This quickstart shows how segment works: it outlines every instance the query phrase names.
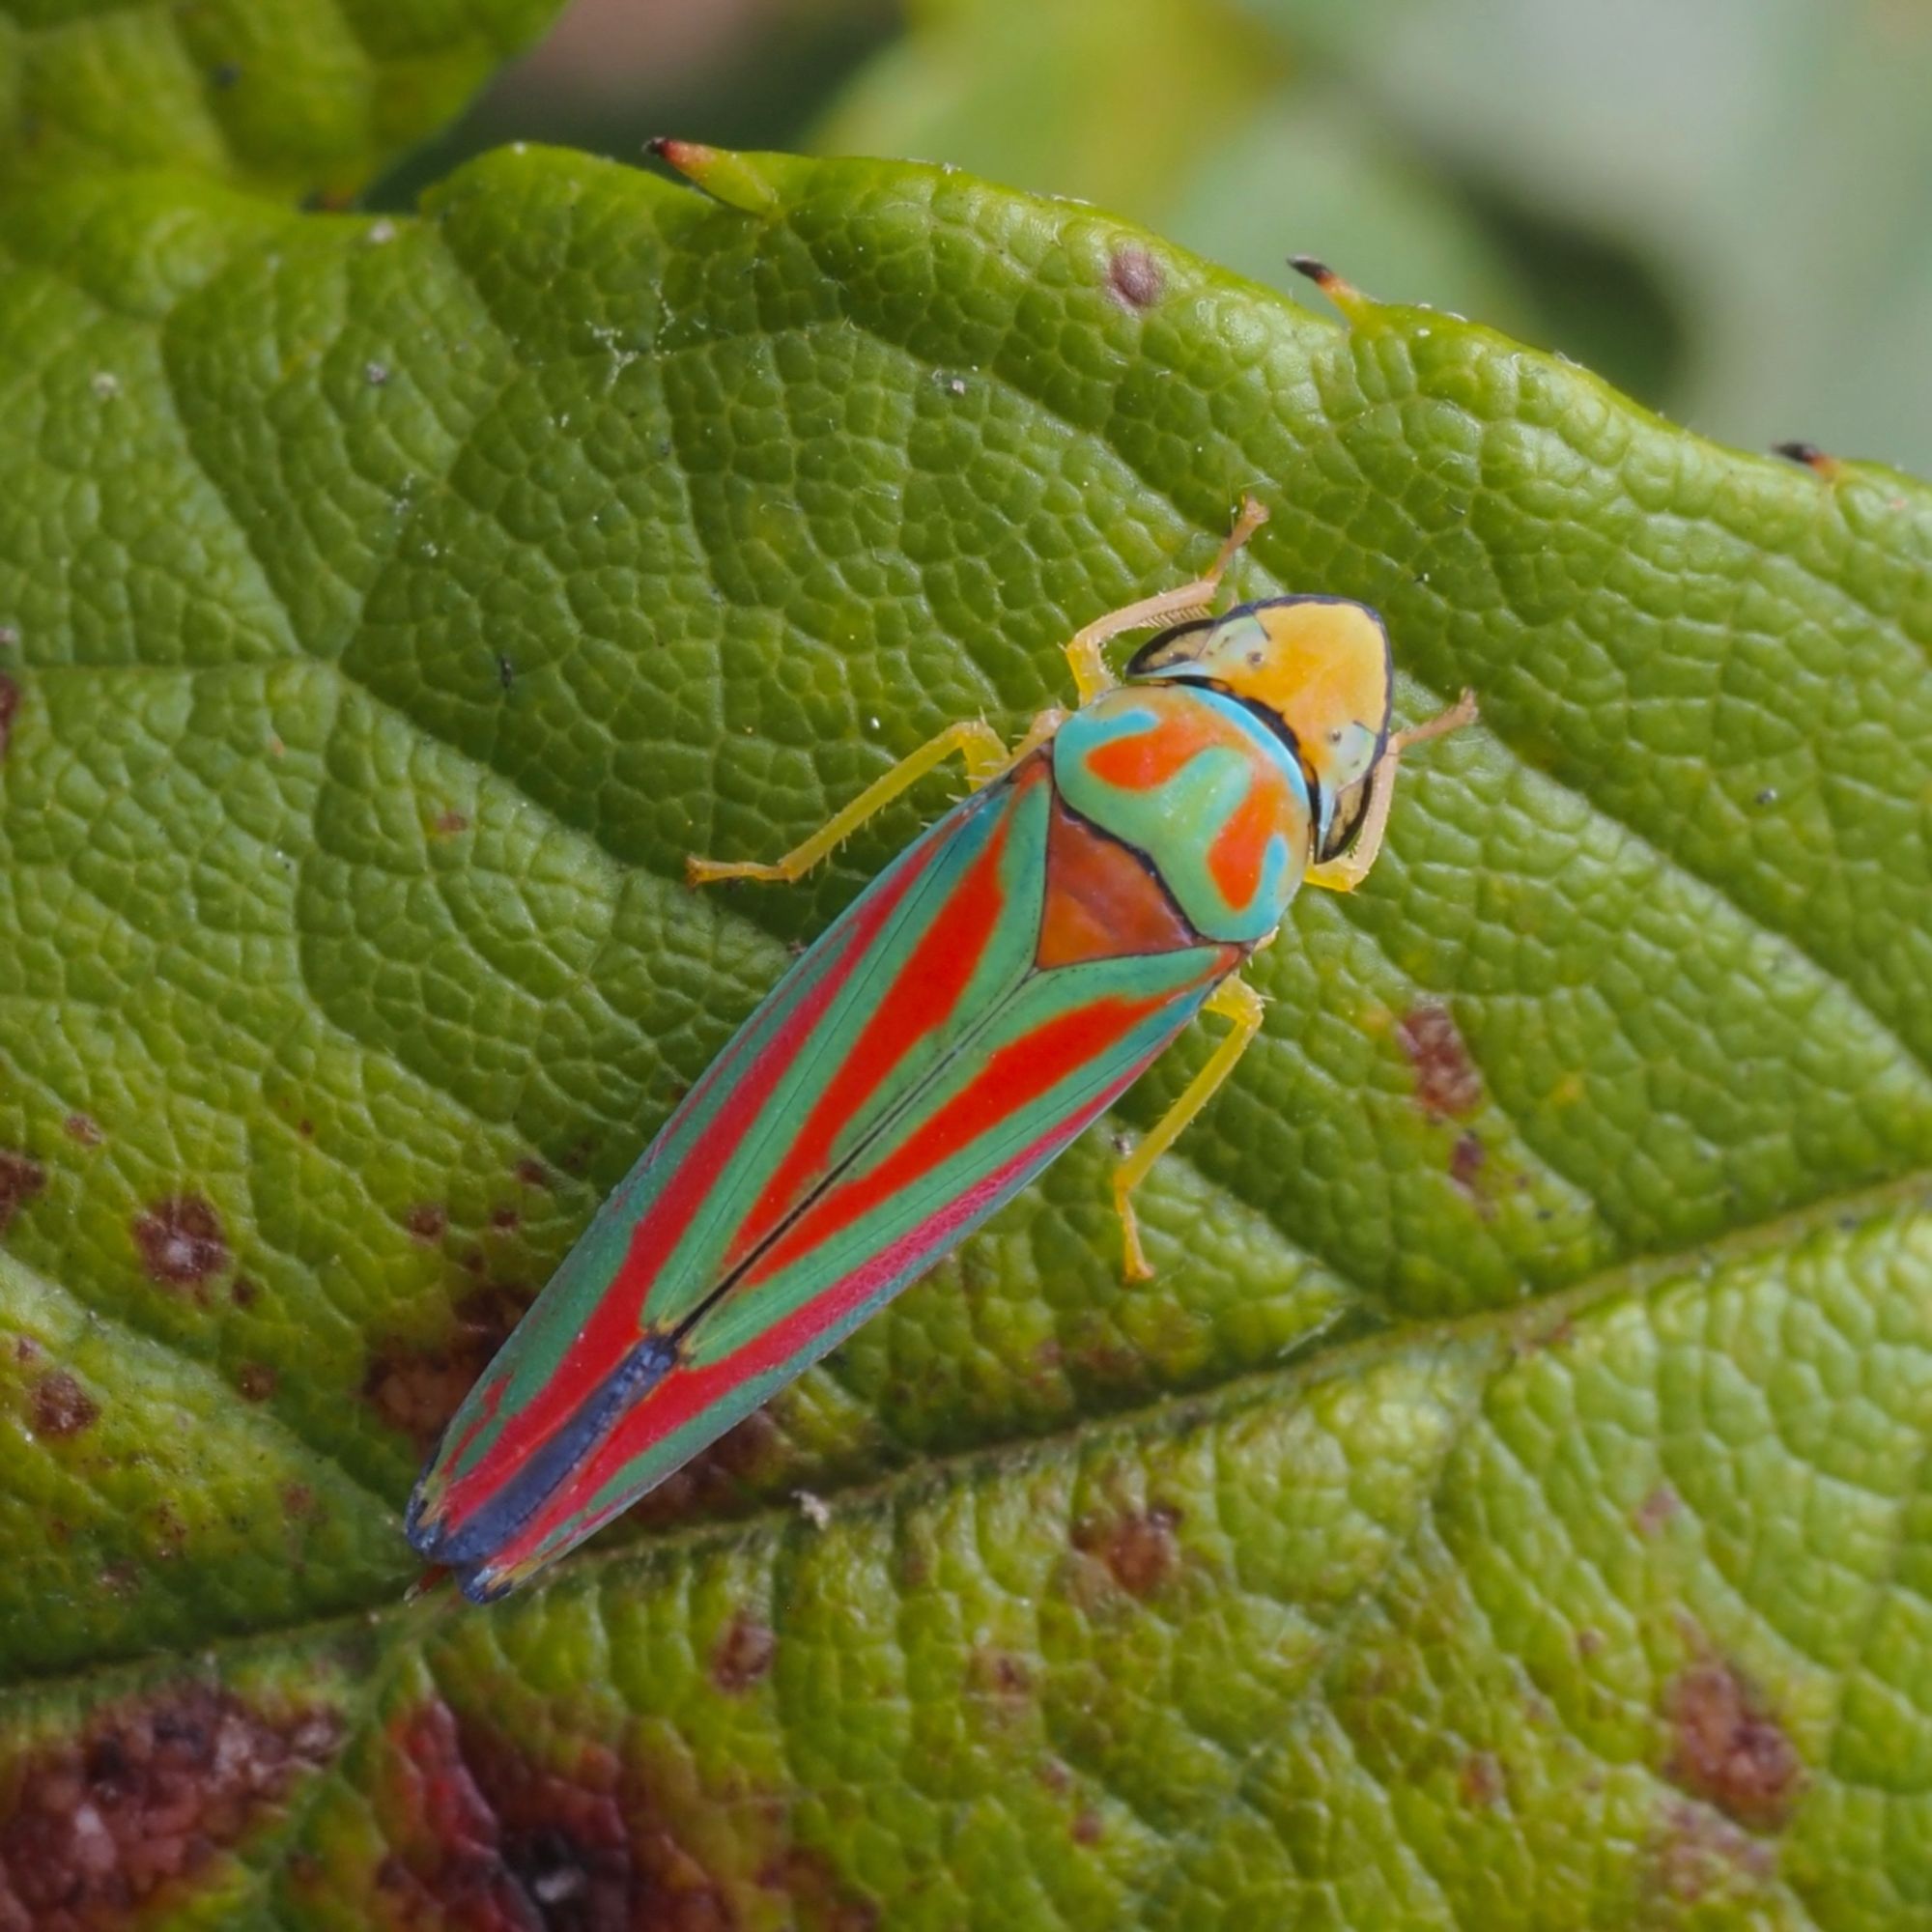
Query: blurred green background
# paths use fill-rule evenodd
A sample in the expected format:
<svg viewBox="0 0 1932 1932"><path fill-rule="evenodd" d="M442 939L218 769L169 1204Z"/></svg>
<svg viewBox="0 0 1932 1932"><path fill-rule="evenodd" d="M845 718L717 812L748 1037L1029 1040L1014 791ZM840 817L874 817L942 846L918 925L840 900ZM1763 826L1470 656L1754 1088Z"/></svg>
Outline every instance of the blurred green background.
<svg viewBox="0 0 1932 1932"><path fill-rule="evenodd" d="M462 156L514 137L559 141L633 159L655 132L724 144L945 158L1009 185L1091 199L1275 287L1292 283L1287 255L1317 253L1375 294L1453 308L1579 360L1676 420L1748 448L1789 440L1932 471L1932 0L579 0L543 45L501 77L454 132L390 178L378 199L399 207Z"/></svg>

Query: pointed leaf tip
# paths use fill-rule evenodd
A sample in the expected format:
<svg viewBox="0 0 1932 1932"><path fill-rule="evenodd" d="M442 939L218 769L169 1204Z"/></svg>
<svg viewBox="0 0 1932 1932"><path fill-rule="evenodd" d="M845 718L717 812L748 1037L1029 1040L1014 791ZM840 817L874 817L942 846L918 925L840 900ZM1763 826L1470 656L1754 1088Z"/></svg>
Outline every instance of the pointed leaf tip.
<svg viewBox="0 0 1932 1932"><path fill-rule="evenodd" d="M771 182L746 155L662 135L646 143L648 152L718 201L746 213L764 213L779 207L779 194Z"/></svg>

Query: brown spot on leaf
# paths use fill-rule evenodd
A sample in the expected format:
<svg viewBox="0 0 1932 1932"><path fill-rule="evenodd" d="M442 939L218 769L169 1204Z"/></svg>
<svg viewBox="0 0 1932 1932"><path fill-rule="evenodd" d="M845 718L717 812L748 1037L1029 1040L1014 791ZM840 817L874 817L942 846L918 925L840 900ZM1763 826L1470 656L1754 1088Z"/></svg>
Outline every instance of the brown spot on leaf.
<svg viewBox="0 0 1932 1932"><path fill-rule="evenodd" d="M1470 1057L1450 1010L1437 1002L1421 1002L1397 1022L1396 1037L1415 1073L1417 1098L1428 1112L1444 1117L1460 1117L1474 1112L1482 1101L1482 1079Z"/></svg>
<svg viewBox="0 0 1932 1932"><path fill-rule="evenodd" d="M432 835L439 838L449 838L459 835L469 828L469 820L467 815L452 809L447 809L439 812L431 823Z"/></svg>
<svg viewBox="0 0 1932 1932"><path fill-rule="evenodd" d="M759 1408L747 1417L646 1495L631 1512L632 1520L657 1525L738 1516L777 1490L788 1463L781 1432L766 1410Z"/></svg>
<svg viewBox="0 0 1932 1932"><path fill-rule="evenodd" d="M1161 267L1146 248L1128 243L1114 250L1110 259L1108 276L1109 286L1116 298L1131 310L1146 310L1158 302L1164 291L1165 278Z"/></svg>
<svg viewBox="0 0 1932 1932"><path fill-rule="evenodd" d="M99 1406L88 1396L74 1377L65 1370L55 1369L43 1374L35 1382L32 1400L33 1427L38 1435L63 1439L84 1432L99 1417Z"/></svg>
<svg viewBox="0 0 1932 1932"><path fill-rule="evenodd" d="M982 1693L1007 1698L1024 1697L1031 1690L1031 1676L1023 1661L1009 1651L981 1647L973 1651L968 1659L967 1681L971 1688Z"/></svg>
<svg viewBox="0 0 1932 1932"><path fill-rule="evenodd" d="M251 1402L267 1401L273 1393L277 1384L277 1374L271 1366L258 1362L244 1362L239 1366L236 1377L236 1386L244 1399Z"/></svg>
<svg viewBox="0 0 1932 1932"><path fill-rule="evenodd" d="M235 1306L245 1309L253 1306L259 1296L260 1292L257 1284L246 1276L238 1276L232 1284L229 1292L231 1300Z"/></svg>
<svg viewBox="0 0 1932 1932"><path fill-rule="evenodd" d="M152 1279L174 1289L193 1289L223 1270L229 1264L230 1253L216 1210L207 1201L192 1195L160 1200L132 1223L132 1235L146 1272Z"/></svg>
<svg viewBox="0 0 1932 1932"><path fill-rule="evenodd" d="M414 1205L406 1215L405 1225L412 1237L423 1243L432 1245L440 1240L447 1227L447 1212L440 1204L424 1202Z"/></svg>
<svg viewBox="0 0 1932 1932"><path fill-rule="evenodd" d="M1098 1814L1091 1809L1083 1809L1073 1820L1070 1830L1075 1842L1087 1847L1098 1843L1104 1834L1103 1822Z"/></svg>
<svg viewBox="0 0 1932 1932"><path fill-rule="evenodd" d="M762 1889L784 1893L798 1909L793 1922L817 1932L875 1932L882 1922L877 1905L846 1889L828 1859L813 1849L795 1845L760 1870L757 1881Z"/></svg>
<svg viewBox="0 0 1932 1932"><path fill-rule="evenodd" d="M1465 1130L1458 1136L1451 1149L1450 1173L1452 1180L1466 1192L1476 1196L1480 1193L1478 1182L1486 1162L1487 1151L1481 1137L1473 1130Z"/></svg>
<svg viewBox="0 0 1932 1932"><path fill-rule="evenodd" d="M1753 1830L1776 1830L1787 1821L1803 1784L1803 1767L1790 1737L1746 1677L1727 1661L1712 1658L1682 1670L1668 1687L1665 1710L1672 1740L1663 1775L1690 1795L1705 1800L1739 1824Z"/></svg>
<svg viewBox="0 0 1932 1932"><path fill-rule="evenodd" d="M45 1186L45 1170L39 1162L22 1152L0 1150L0 1235L4 1235L18 1208L27 1201L40 1194Z"/></svg>
<svg viewBox="0 0 1932 1932"><path fill-rule="evenodd" d="M80 1932L155 1918L185 1903L199 1885L216 1877L224 1855L273 1821L298 1778L329 1763L342 1741L342 1724L335 1712L314 1707L270 1716L225 1690L195 1687L123 1702L98 1711L77 1735L38 1745L14 1762L0 1789L0 1921L44 1932Z"/></svg>
<svg viewBox="0 0 1932 1932"><path fill-rule="evenodd" d="M552 1179L549 1171L541 1161L532 1156L526 1156L517 1163L515 1173L519 1181L527 1186L549 1188Z"/></svg>
<svg viewBox="0 0 1932 1932"><path fill-rule="evenodd" d="M79 1145L92 1147L99 1145L104 1137L102 1129L89 1115L74 1111L64 1118L63 1130L69 1137Z"/></svg>
<svg viewBox="0 0 1932 1932"><path fill-rule="evenodd" d="M1666 1484L1656 1487L1646 1495L1634 1514L1634 1523L1639 1534L1647 1539L1655 1538L1668 1522L1682 1512L1683 1504L1675 1490Z"/></svg>
<svg viewBox="0 0 1932 1932"><path fill-rule="evenodd" d="M11 676L0 672L0 761L4 761L10 748L13 728L22 702L20 687Z"/></svg>
<svg viewBox="0 0 1932 1932"><path fill-rule="evenodd" d="M20 1335L15 1337L14 1346L16 1360L23 1364L30 1364L38 1360L43 1352L39 1344L32 1337Z"/></svg>
<svg viewBox="0 0 1932 1932"><path fill-rule="evenodd" d="M436 1700L410 1712L394 1734L404 1772L384 1815L393 1850L378 1869L376 1909L382 1922L395 1925L446 1924L476 1932L728 1932L736 1921L721 1883L673 1833L646 1792L629 1787L619 1759L597 1744L579 1746L569 1766L545 1761Z"/></svg>
<svg viewBox="0 0 1932 1932"><path fill-rule="evenodd" d="M1708 1898L1735 1900L1740 1892L1755 1890L1775 1878L1776 1861L1773 1849L1706 1806L1678 1800L1664 1806L1658 1834L1646 1845L1638 1875L1642 1891L1660 1904L1667 1901L1672 1906L1694 1906Z"/></svg>
<svg viewBox="0 0 1932 1932"><path fill-rule="evenodd" d="M495 1210L492 1215L492 1226L499 1232L507 1233L515 1231L521 1225L521 1213L513 1207L503 1207Z"/></svg>
<svg viewBox="0 0 1932 1932"><path fill-rule="evenodd" d="M434 1344L393 1337L378 1341L371 1349L360 1393L387 1425L409 1435L422 1453L428 1454L465 1396L519 1321L526 1302L509 1289L490 1288L468 1296L453 1312L453 1327L447 1339Z"/></svg>
<svg viewBox="0 0 1932 1932"><path fill-rule="evenodd" d="M1459 1801L1467 1808L1494 1808L1500 1804L1505 1795L1505 1782L1501 1765L1493 1753L1485 1750L1472 1752L1463 1759L1459 1771L1457 1784Z"/></svg>
<svg viewBox="0 0 1932 1932"><path fill-rule="evenodd" d="M137 1594L141 1584L140 1567L130 1559L123 1559L102 1567L97 1577L98 1587L107 1594L120 1599Z"/></svg>
<svg viewBox="0 0 1932 1932"><path fill-rule="evenodd" d="M711 1676L718 1688L728 1694L742 1693L769 1673L777 1649L775 1634L748 1611L738 1611L714 1646L711 1659Z"/></svg>
<svg viewBox="0 0 1932 1932"><path fill-rule="evenodd" d="M1156 1504L1144 1511L1126 1513L1111 1520L1086 1519L1076 1524L1071 1537L1075 1548L1089 1554L1099 1556L1121 1588L1138 1598L1148 1598L1167 1582L1178 1567L1180 1555L1173 1533L1182 1519L1182 1511L1171 1505Z"/></svg>
<svg viewBox="0 0 1932 1932"><path fill-rule="evenodd" d="M285 1513L291 1520L318 1520L323 1513L311 1486L297 1481L284 1486L281 1493Z"/></svg>

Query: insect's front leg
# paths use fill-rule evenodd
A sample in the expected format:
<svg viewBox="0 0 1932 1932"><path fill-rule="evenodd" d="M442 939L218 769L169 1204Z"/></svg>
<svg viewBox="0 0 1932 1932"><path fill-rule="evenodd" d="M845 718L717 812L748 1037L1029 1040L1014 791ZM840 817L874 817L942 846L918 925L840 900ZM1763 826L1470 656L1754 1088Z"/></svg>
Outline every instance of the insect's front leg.
<svg viewBox="0 0 1932 1932"><path fill-rule="evenodd" d="M1473 694L1465 689L1454 705L1422 724L1393 735L1366 781L1371 787L1369 808L1352 844L1338 857L1308 868L1302 883L1339 892L1353 892L1371 872L1384 838L1401 755L1406 749L1476 722L1479 710Z"/></svg>
<svg viewBox="0 0 1932 1932"><path fill-rule="evenodd" d="M1254 497L1245 497L1235 524L1207 573L1191 582L1138 601L1100 617L1081 629L1064 647L1082 705L1113 688L1117 682L1105 663L1102 650L1107 640L1128 632L1208 614L1221 580L1236 555L1268 520L1268 510Z"/></svg>
<svg viewBox="0 0 1932 1932"><path fill-rule="evenodd" d="M1229 1018L1233 1024L1205 1065L1162 1118L1115 1171L1114 1181L1115 1204L1122 1224L1125 1278L1130 1281L1149 1279L1153 1272L1145 1256L1130 1195L1182 1130L1206 1105L1233 1070L1262 1026L1265 1009L1262 995L1237 975L1225 980L1202 1009Z"/></svg>
<svg viewBox="0 0 1932 1932"><path fill-rule="evenodd" d="M799 845L775 862L722 862L690 855L685 863L689 882L696 886L741 878L792 883L832 853L837 846L912 784L951 755L959 754L975 786L989 782L1036 742L1031 730L1019 753L1010 754L997 732L981 720L967 720L950 725L898 762Z"/></svg>

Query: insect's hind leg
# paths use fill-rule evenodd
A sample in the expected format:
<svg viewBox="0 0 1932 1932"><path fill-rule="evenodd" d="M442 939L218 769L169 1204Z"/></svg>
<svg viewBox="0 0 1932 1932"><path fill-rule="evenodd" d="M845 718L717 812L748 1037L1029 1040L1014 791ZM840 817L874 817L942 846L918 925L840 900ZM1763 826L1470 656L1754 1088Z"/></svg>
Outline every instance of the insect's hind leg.
<svg viewBox="0 0 1932 1932"><path fill-rule="evenodd" d="M1130 1281L1147 1280L1153 1272L1146 1259L1131 1200L1133 1190L1229 1076L1261 1028L1265 1009L1262 995L1237 976L1227 979L1206 1002L1203 1009L1224 1015L1234 1023L1208 1062L1159 1122L1117 1168L1114 1178L1115 1204L1122 1224L1125 1278Z"/></svg>
<svg viewBox="0 0 1932 1932"><path fill-rule="evenodd" d="M1037 722L1017 753L1009 752L997 732L981 720L968 720L948 726L891 768L804 841L775 862L721 862L691 855L686 862L687 879L695 886L737 878L794 883L897 796L951 755L959 754L975 786L990 781L1037 741Z"/></svg>
<svg viewBox="0 0 1932 1932"><path fill-rule="evenodd" d="M1221 580L1236 554L1268 520L1268 511L1257 498L1246 497L1229 535L1207 572L1196 581L1138 601L1100 617L1082 628L1064 647L1075 684L1079 701L1084 705L1118 683L1105 664L1101 649L1108 640L1124 633L1207 614Z"/></svg>

